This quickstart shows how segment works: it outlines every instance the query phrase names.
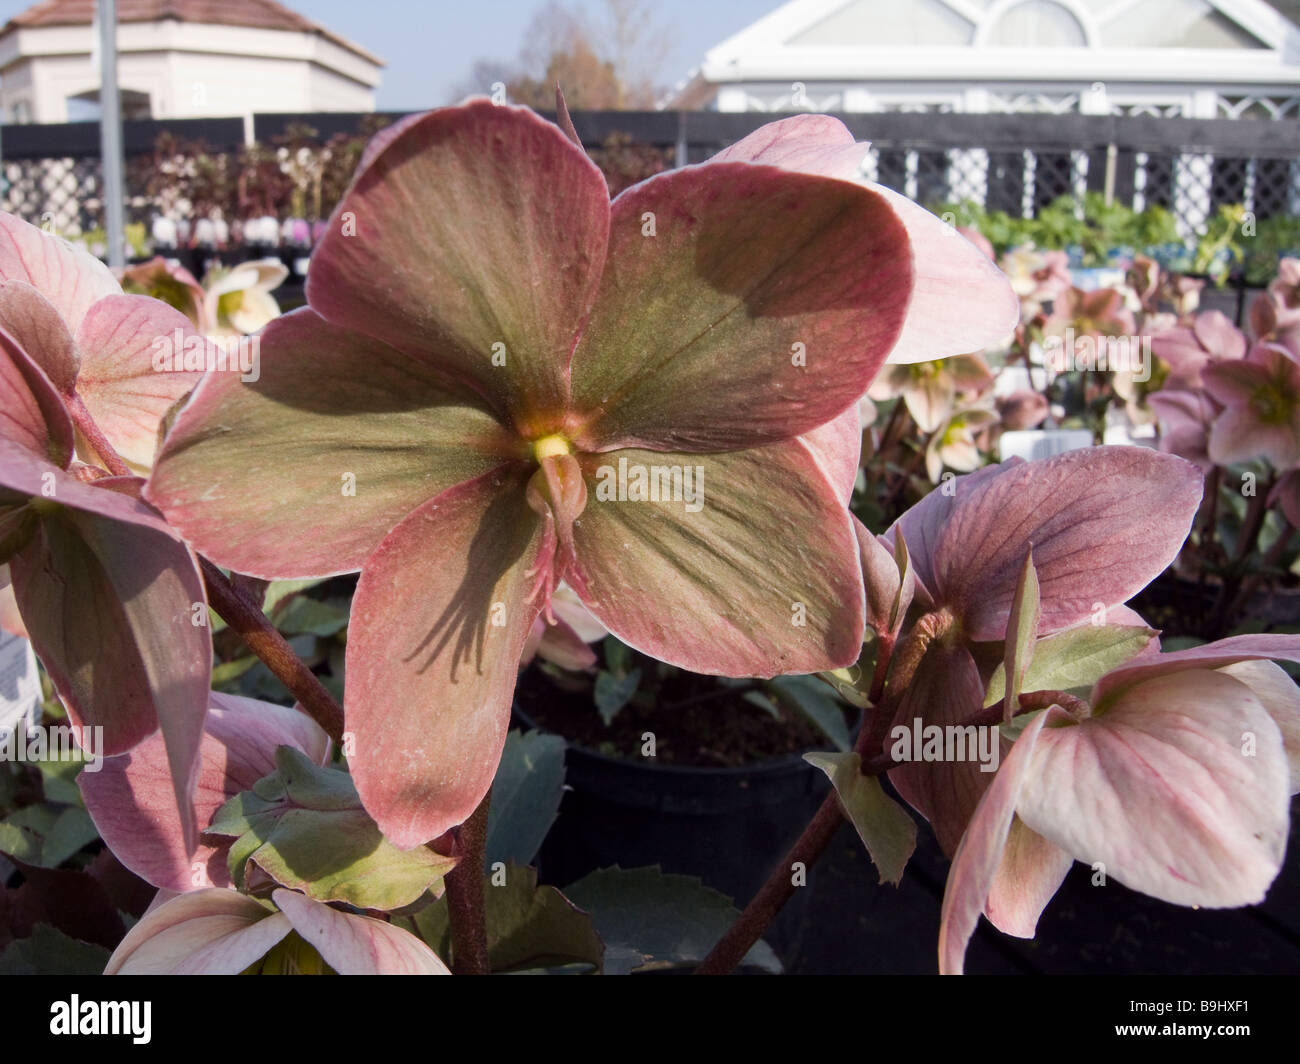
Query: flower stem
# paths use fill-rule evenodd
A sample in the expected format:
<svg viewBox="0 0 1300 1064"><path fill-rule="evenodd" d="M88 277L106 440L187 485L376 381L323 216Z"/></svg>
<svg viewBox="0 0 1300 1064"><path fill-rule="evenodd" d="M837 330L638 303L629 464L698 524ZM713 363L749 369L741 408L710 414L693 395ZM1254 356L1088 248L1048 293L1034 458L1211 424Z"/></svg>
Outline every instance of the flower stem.
<svg viewBox="0 0 1300 1064"><path fill-rule="evenodd" d="M225 577L221 570L206 558L200 558L200 566L212 607L243 640L248 647L286 687L307 714L321 726L336 744L341 744L344 725L343 710L256 604Z"/></svg>
<svg viewBox="0 0 1300 1064"><path fill-rule="evenodd" d="M452 946L452 970L457 975L490 975L486 928L485 895L485 854L490 792L457 831L460 856L458 864L445 878Z"/></svg>

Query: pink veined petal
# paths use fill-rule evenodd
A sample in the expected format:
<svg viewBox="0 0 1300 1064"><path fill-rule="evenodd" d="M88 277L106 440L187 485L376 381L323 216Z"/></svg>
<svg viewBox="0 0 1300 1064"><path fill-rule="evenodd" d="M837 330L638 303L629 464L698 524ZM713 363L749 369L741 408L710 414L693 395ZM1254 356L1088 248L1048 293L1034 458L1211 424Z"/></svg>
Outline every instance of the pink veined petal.
<svg viewBox="0 0 1300 1064"><path fill-rule="evenodd" d="M1031 767L1031 755L1045 725L1066 716L1060 709L1053 707L1032 719L1013 746L979 804L953 858L942 903L939 939L939 969L941 974L962 974L966 947L984 910L1000 866L1020 795Z"/></svg>
<svg viewBox="0 0 1300 1064"><path fill-rule="evenodd" d="M909 565L907 572L907 586L903 586L898 564L893 552L882 540L871 533L855 516L853 523L859 546L866 593L867 623L880 636L897 637L915 591L915 574Z"/></svg>
<svg viewBox="0 0 1300 1064"><path fill-rule="evenodd" d="M179 895L148 912L128 933L112 955L105 970L105 975L134 975L239 974L258 961L294 929L289 916L272 911L254 899L223 888L210 888Z"/></svg>
<svg viewBox="0 0 1300 1064"><path fill-rule="evenodd" d="M798 438L798 442L810 451L825 474L838 491L846 507L851 499L859 470L862 445L862 429L860 408L855 405L825 424Z"/></svg>
<svg viewBox="0 0 1300 1064"><path fill-rule="evenodd" d="M932 559L936 598L954 609L973 641L1003 638L1026 543L1032 543L1041 592L1041 631L1045 633L1068 627L1090 616L1095 603L1123 603L1163 570L1182 547L1201 498L1204 478L1194 465L1144 448L1107 446L1090 448L1016 466L967 492L940 528Z"/></svg>
<svg viewBox="0 0 1300 1064"><path fill-rule="evenodd" d="M0 327L0 439L19 446L28 453L63 469L71 459L74 447L74 435L71 421L61 398L49 378L8 333Z"/></svg>
<svg viewBox="0 0 1300 1064"><path fill-rule="evenodd" d="M424 843L467 819L490 788L505 739L518 662L531 628L553 586L552 564L556 547L554 522L538 515L525 500L526 469L493 472L436 496L397 525L366 562L355 596L348 642L345 699L346 727L356 736L350 766L363 805L392 842L406 849Z"/></svg>
<svg viewBox="0 0 1300 1064"><path fill-rule="evenodd" d="M571 436L583 452L638 447L669 451L728 451L803 435L858 403L891 347L901 326L912 284L905 230L879 194L844 182L747 163L711 163L665 172L626 190L613 203L608 256L597 299L573 358Z"/></svg>
<svg viewBox="0 0 1300 1064"><path fill-rule="evenodd" d="M269 578L316 576L356 570L395 524L434 495L480 475L515 455L519 445L484 407L481 399L421 362L378 341L331 325L306 308L276 319L261 335L260 376L256 382L244 382L234 373L210 373L175 420L146 489L146 495L204 556L244 573Z"/></svg>
<svg viewBox="0 0 1300 1064"><path fill-rule="evenodd" d="M71 333L57 310L44 295L26 281L13 280L0 283L0 325L41 368L60 392L68 395L73 392L79 367L80 355Z"/></svg>
<svg viewBox="0 0 1300 1064"><path fill-rule="evenodd" d="M328 232L314 252L307 288L309 305L331 322L390 343L472 383L498 413L527 437L557 430L554 421L567 401L569 358L579 329L591 306L604 257L609 221L608 189L599 169L557 127L526 109L479 100L433 111L390 135L367 162L330 220Z"/></svg>
<svg viewBox="0 0 1300 1064"><path fill-rule="evenodd" d="M225 860L230 840L216 846L202 842L191 856L186 847L164 742L157 732L125 754L103 760L98 771L82 770L77 781L87 808L106 844L124 865L155 886L180 893L207 886L227 886L230 880ZM199 767L194 799L197 826L202 832L222 804L276 770L275 751L281 744L296 747L321 764L329 757L329 738L307 715L294 708L213 692L199 752Z"/></svg>
<svg viewBox="0 0 1300 1064"><path fill-rule="evenodd" d="M1280 867L1288 829L1289 773L1279 729L1249 687L1228 675L1206 669L1153 677L1126 689L1117 699L1078 725L1043 732L1034 750L1016 810L1026 825L1087 864L1102 863L1107 874L1128 887L1175 904L1210 907L1232 907L1260 902Z"/></svg>
<svg viewBox="0 0 1300 1064"><path fill-rule="evenodd" d="M950 761L920 761L921 750L912 749L914 760L891 769L888 776L900 795L929 821L945 854L953 855L980 800L995 774L982 771L978 760ZM981 709L984 689L975 661L965 646L938 646L927 652L916 677L899 706L891 730L903 728L914 735L917 719L922 727L959 725ZM891 733L883 748L887 753L895 746L895 740Z"/></svg>
<svg viewBox="0 0 1300 1064"><path fill-rule="evenodd" d="M1176 652L1140 656L1107 673L1095 685L1089 700L1095 709L1103 709L1108 702L1133 685L1158 676L1190 670L1216 670L1242 661L1265 660L1282 660L1300 663L1300 636L1283 634L1251 634L1232 637Z"/></svg>
<svg viewBox="0 0 1300 1064"><path fill-rule="evenodd" d="M103 298L90 308L76 336L82 359L75 387L96 423L122 458L140 468L152 464L163 415L195 386L203 375L202 369L186 370L174 365L159 371L159 353L168 352L180 363L187 341L204 344L205 351L211 349L183 313L149 296L120 295Z"/></svg>
<svg viewBox="0 0 1300 1064"><path fill-rule="evenodd" d="M161 727L187 849L196 844L193 796L211 672L211 643L206 626L191 623L196 611L207 611L202 581L190 550L144 504L119 492L85 485L66 475L55 474L53 499L60 507L42 516L36 535L10 562L15 595L35 648L75 726L103 726L103 753L111 756L127 751Z"/></svg>
<svg viewBox="0 0 1300 1064"><path fill-rule="evenodd" d="M1234 663L1218 670L1247 685L1279 728L1290 771L1290 789L1292 794L1300 793L1300 689L1284 670L1271 661L1256 660Z"/></svg>
<svg viewBox="0 0 1300 1064"><path fill-rule="evenodd" d="M1002 857L989 892L985 915L1003 933L1023 938L1033 938L1040 916L1063 882L1073 863L1073 858L1066 852L1030 830L1016 817L1012 822Z"/></svg>
<svg viewBox="0 0 1300 1064"><path fill-rule="evenodd" d="M57 236L42 231L8 212L0 212L0 281L24 281L40 291L56 309L74 335L90 307L104 296L121 294L121 288L109 269L83 247L77 247Z"/></svg>
<svg viewBox="0 0 1300 1064"><path fill-rule="evenodd" d="M1011 336L1019 318L1019 303L1006 278L984 253L953 228L905 197L882 186L861 180L861 162L869 145L854 144L851 132L839 120L824 115L799 115L768 124L715 156L711 162L746 160L860 183L883 195L906 227L914 266L915 281L905 323L888 358L892 363L925 361L979 350Z"/></svg>
<svg viewBox="0 0 1300 1064"><path fill-rule="evenodd" d="M342 975L450 975L448 968L423 941L399 927L370 917L342 912L290 890L278 889L272 895L274 902L289 919L299 935L317 949L327 964Z"/></svg>
<svg viewBox="0 0 1300 1064"><path fill-rule="evenodd" d="M976 498L992 479L999 477L1023 463L1022 459L1014 458L1001 464L986 466L968 475L956 477L931 491L898 519L881 537L892 546L898 529L902 531L917 580L933 599L935 579L934 558L941 536L958 504Z"/></svg>
<svg viewBox="0 0 1300 1064"><path fill-rule="evenodd" d="M771 676L784 673L806 673L852 664L860 653L864 628L864 595L856 540L848 512L806 449L786 444L724 454L693 455L630 450L580 456L588 487L588 505L574 525L575 563L565 577L590 611L619 639L659 659L697 672L731 676ZM637 484L648 485L644 499Z"/></svg>

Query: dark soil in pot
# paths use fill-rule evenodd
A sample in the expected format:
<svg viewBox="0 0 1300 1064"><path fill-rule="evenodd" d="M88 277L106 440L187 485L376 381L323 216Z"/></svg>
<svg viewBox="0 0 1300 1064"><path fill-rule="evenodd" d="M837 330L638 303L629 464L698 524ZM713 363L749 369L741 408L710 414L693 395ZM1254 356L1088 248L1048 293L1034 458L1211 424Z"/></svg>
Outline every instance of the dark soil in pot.
<svg viewBox="0 0 1300 1064"><path fill-rule="evenodd" d="M525 728L539 727L566 737L566 790L558 817L541 850L538 861L543 879L562 886L600 867L657 865L667 872L691 875L734 899L740 908L747 903L808 822L829 788L825 776L802 760L802 751L831 748L825 737L806 720L783 713L780 721L736 695L686 702L706 690L683 694L676 711L625 706L606 730L588 692L564 692L535 667L522 676L516 693L515 716ZM795 950L807 914L806 891L798 890L765 938L785 958ZM654 732L655 758L641 756L645 732ZM683 674L683 680L711 685L707 679Z"/></svg>

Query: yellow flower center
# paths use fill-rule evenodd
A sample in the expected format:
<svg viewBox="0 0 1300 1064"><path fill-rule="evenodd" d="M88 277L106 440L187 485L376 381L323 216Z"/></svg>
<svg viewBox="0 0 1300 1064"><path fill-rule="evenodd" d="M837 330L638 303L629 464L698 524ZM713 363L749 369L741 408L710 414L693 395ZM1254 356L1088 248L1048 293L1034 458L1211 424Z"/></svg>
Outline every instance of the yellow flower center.
<svg viewBox="0 0 1300 1064"><path fill-rule="evenodd" d="M545 459L573 453L572 446L567 438L559 434L553 434L537 439L533 444L534 457L540 462Z"/></svg>

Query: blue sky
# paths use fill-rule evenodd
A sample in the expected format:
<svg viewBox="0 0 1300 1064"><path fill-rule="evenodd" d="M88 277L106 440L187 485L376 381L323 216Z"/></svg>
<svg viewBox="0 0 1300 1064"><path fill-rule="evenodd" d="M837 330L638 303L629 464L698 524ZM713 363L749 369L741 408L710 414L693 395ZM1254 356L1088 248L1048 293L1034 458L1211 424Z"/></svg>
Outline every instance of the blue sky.
<svg viewBox="0 0 1300 1064"><path fill-rule="evenodd" d="M286 5L377 54L388 63L376 100L380 110L419 109L448 102L454 86L466 81L475 62L480 59L512 60L518 53L526 25L544 0L282 0ZM672 28L674 44L658 80L669 86L684 76L709 48L781 4L779 0L657 0L660 22ZM0 0L0 23L27 8L32 3ZM599 0L585 0L591 8Z"/></svg>

